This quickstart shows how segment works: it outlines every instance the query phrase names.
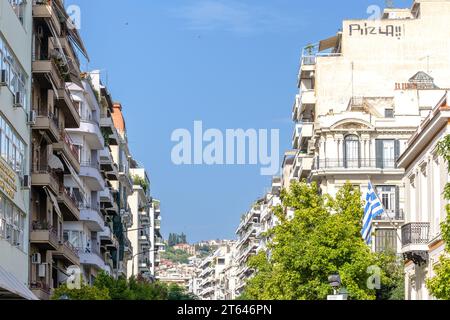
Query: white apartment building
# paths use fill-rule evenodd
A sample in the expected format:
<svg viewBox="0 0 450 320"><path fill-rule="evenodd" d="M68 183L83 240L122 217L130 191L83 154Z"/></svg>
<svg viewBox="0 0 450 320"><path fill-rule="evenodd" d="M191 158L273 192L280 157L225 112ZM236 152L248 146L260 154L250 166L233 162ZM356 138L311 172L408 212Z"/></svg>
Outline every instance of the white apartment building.
<svg viewBox="0 0 450 320"><path fill-rule="evenodd" d="M151 206L152 200L150 194L150 180L144 168L140 168L137 163L133 160L130 172L133 182L133 192L128 198L128 203L133 219L134 230L128 232L128 236L131 242L133 248L135 248L133 258L128 261L128 277L140 275L149 279L154 278L154 273L152 273L154 263L155 241L151 237L151 230L153 227L151 213Z"/></svg>
<svg viewBox="0 0 450 320"><path fill-rule="evenodd" d="M106 177L100 165L100 152L107 148L105 141L100 129L100 97L93 85L89 74L84 74L80 85L73 83L68 86L73 99L78 106L81 121L80 128L66 129L68 136L66 137L74 147L75 154L80 163L78 175L70 174L64 176L64 184L68 194L74 199L80 210L80 221L64 221L64 238L76 248L78 252L83 278L88 284L93 284L98 272L103 271L113 275L113 261L110 251L102 245L102 240L108 239L117 251L118 243L113 233L112 226L105 208L101 206L101 199L107 198L112 205L113 196L107 182Z"/></svg>
<svg viewBox="0 0 450 320"><path fill-rule="evenodd" d="M1 153L0 162L0 299L16 298L37 299L28 288L29 282L29 248L30 190L30 142L31 132L29 124L30 99L32 71L31 64L32 6L31 1L3 0L0 3L0 149Z"/></svg>
<svg viewBox="0 0 450 320"><path fill-rule="evenodd" d="M226 244L220 245L214 253L203 260L198 267L198 273L196 279L193 280L196 288L194 293L202 300L224 300L228 298L227 283L229 279L229 274L226 272L230 265L234 264L233 257L233 251L232 249L235 244L234 242L229 242Z"/></svg>
<svg viewBox="0 0 450 320"><path fill-rule="evenodd" d="M247 263L250 257L256 254L259 248L260 242L259 238L261 227L261 215L265 200L264 198L257 201L251 208L242 218L241 222L236 231L238 238L236 246L236 250L234 263L236 264L237 269L235 273L236 280L235 291L235 295L239 296L242 294L248 279L253 275L254 270L248 267Z"/></svg>
<svg viewBox="0 0 450 320"><path fill-rule="evenodd" d="M290 154L286 157L283 180L300 180L317 181L324 193L335 195L338 189L348 181L359 187L364 195L370 179L376 188L388 214L374 222L376 235L372 242L374 250L399 250L400 245L397 235L404 218L403 204L404 192L402 180L404 170L396 166L396 161L405 147L406 142L442 95L444 89L449 87L450 45L439 40L448 38L450 31L446 26L450 15L450 1L440 0L431 1L417 0L410 9L385 9L381 20L345 20L339 33L314 45L309 45L303 50L298 85L300 91L295 100L292 116L296 124L293 136L293 147L297 152L294 159Z"/></svg>
<svg viewBox="0 0 450 320"><path fill-rule="evenodd" d="M399 166L407 170L404 179L406 191L405 200L405 223L402 227L402 252L405 259L405 284L406 300L423 300L432 299L426 287L425 280L434 276L433 267L439 262L439 258L444 252L445 244L442 239L440 224L445 221L447 216L446 207L448 203L443 196L445 186L449 182L448 165L444 159L437 154L437 143L450 134L450 110L447 94L435 107L429 116L425 119L409 141L406 149L398 161Z"/></svg>
<svg viewBox="0 0 450 320"><path fill-rule="evenodd" d="M128 203L128 197L133 193L133 182L130 174L131 156L128 145L128 141L125 120L122 111L122 105L114 102L112 114L113 123L118 133L118 144L110 146L113 160L117 164L119 171L119 177L118 181L112 181L112 187L117 195L117 202L119 209L119 215L114 218L115 229L119 242L119 250L116 259L115 271L117 276L127 277L128 273L127 267L128 261L132 259L134 249L129 238L128 229L133 228L133 218Z"/></svg>

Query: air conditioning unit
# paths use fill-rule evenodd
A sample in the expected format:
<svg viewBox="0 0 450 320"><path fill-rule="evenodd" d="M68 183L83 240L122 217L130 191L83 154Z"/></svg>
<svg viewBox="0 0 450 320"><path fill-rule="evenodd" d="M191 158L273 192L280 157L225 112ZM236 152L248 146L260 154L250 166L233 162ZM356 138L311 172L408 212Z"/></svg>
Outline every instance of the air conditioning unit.
<svg viewBox="0 0 450 320"><path fill-rule="evenodd" d="M31 189L31 176L29 175L24 175L22 181L22 188L27 189Z"/></svg>
<svg viewBox="0 0 450 320"><path fill-rule="evenodd" d="M0 72L0 86L6 86L7 84L7 74L6 70L2 69Z"/></svg>
<svg viewBox="0 0 450 320"><path fill-rule="evenodd" d="M28 117L28 121L27 121L29 125L35 125L36 121L36 118L37 114L35 110L31 110L29 113Z"/></svg>
<svg viewBox="0 0 450 320"><path fill-rule="evenodd" d="M32 264L41 264L41 254L39 253L34 253L33 255L32 253L31 260Z"/></svg>
<svg viewBox="0 0 450 320"><path fill-rule="evenodd" d="M16 94L14 96L14 102L13 106L16 107L18 107L23 108L22 95L20 92L16 92Z"/></svg>
<svg viewBox="0 0 450 320"><path fill-rule="evenodd" d="M38 269L38 276L41 278L45 278L46 276L46 264L39 264Z"/></svg>

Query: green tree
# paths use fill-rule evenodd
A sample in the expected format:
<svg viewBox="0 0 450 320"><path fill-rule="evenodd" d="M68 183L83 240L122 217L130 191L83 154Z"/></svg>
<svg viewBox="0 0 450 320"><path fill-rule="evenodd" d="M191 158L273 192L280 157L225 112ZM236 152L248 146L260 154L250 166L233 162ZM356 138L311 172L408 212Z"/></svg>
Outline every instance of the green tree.
<svg viewBox="0 0 450 320"><path fill-rule="evenodd" d="M181 300L198 300L198 298L194 295L185 291L187 290L185 289L180 286L176 284L170 284L168 288L168 295L167 299L176 301Z"/></svg>
<svg viewBox="0 0 450 320"><path fill-rule="evenodd" d="M372 253L363 240L360 233L363 214L363 205L360 192L348 184L342 187L335 198L320 194L317 184L293 183L289 191L282 191L282 205L274 210L281 223L267 234L274 240L268 245L271 252L269 260L263 252L250 259L249 266L256 270L256 275L249 281L242 298L264 300L309 300L324 299L333 292L328 282L328 276L338 272L342 280L342 286L348 291L349 299L357 299L372 300L377 298L376 290L368 288L367 281L370 275L366 272L371 265L380 266L382 285L388 297L397 278L390 273L384 262L387 258L383 255ZM292 208L295 212L292 220L286 217L287 208Z"/></svg>
<svg viewBox="0 0 450 320"><path fill-rule="evenodd" d="M93 287L83 284L80 289L69 289L65 284L56 289L52 297L53 300L57 300L61 299L61 297L65 296L72 300L111 300L108 289L105 288L101 289L97 287L93 286Z"/></svg>
<svg viewBox="0 0 450 320"><path fill-rule="evenodd" d="M450 300L450 223L450 205L446 205L447 216L446 220L441 225L441 230L442 238L445 243L445 254L441 255L438 263L434 268L435 276L427 281L426 284L429 291L434 297L444 300ZM438 145L438 152L449 165L450 162L450 135L447 135ZM447 183L444 190L444 197L447 201L450 200L450 183Z"/></svg>

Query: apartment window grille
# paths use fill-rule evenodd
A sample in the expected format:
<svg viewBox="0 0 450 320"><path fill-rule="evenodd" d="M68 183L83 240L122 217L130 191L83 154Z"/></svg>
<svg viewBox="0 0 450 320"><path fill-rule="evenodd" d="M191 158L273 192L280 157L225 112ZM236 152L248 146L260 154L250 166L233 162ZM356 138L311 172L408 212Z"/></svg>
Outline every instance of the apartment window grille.
<svg viewBox="0 0 450 320"><path fill-rule="evenodd" d="M25 218L25 214L18 209L13 203L2 194L0 194L0 239L4 239L12 245L22 250L24 249L24 238Z"/></svg>
<svg viewBox="0 0 450 320"><path fill-rule="evenodd" d="M375 248L376 252L397 252L397 231L394 229L378 229L375 233Z"/></svg>
<svg viewBox="0 0 450 320"><path fill-rule="evenodd" d="M28 98L26 85L27 81L27 77L26 74L13 54L12 51L6 43L6 42L0 35L0 84L8 87L12 93L15 97L17 96L20 103L28 112Z"/></svg>
<svg viewBox="0 0 450 320"><path fill-rule="evenodd" d="M354 135L349 135L345 137L344 144L344 164L346 168L355 168L359 167L360 163L360 144L358 136Z"/></svg>

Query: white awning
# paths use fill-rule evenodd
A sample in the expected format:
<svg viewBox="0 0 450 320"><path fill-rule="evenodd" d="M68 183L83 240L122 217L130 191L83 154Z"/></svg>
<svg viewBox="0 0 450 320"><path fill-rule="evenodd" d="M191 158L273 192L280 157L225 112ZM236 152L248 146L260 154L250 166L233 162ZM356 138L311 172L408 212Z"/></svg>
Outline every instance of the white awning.
<svg viewBox="0 0 450 320"><path fill-rule="evenodd" d="M64 155L65 154L61 154L61 155L66 163L69 170L72 178L81 190L84 192L84 187L78 175L75 171L74 169L68 160Z"/></svg>
<svg viewBox="0 0 450 320"><path fill-rule="evenodd" d="M53 154L52 154L49 159L48 164L50 168L56 170L60 169L60 170L64 171L64 166L62 162L58 157Z"/></svg>
<svg viewBox="0 0 450 320"><path fill-rule="evenodd" d="M0 266L0 300L7 299L18 299L35 300L39 300L31 291L26 285L22 283L13 275L5 270Z"/></svg>
<svg viewBox="0 0 450 320"><path fill-rule="evenodd" d="M62 213L59 207L59 205L56 196L50 191L45 187L44 188L44 189L49 197L50 197L51 201L53 204L55 210L60 218L62 219Z"/></svg>

